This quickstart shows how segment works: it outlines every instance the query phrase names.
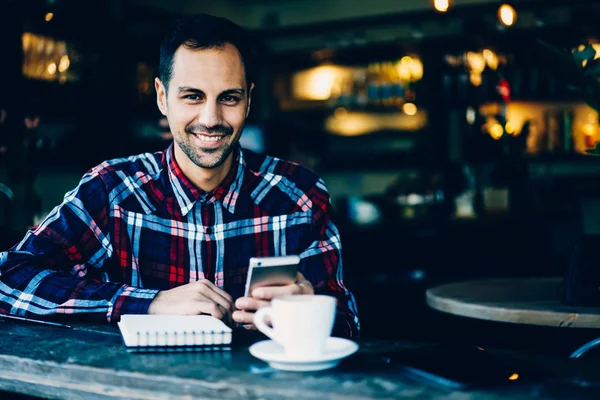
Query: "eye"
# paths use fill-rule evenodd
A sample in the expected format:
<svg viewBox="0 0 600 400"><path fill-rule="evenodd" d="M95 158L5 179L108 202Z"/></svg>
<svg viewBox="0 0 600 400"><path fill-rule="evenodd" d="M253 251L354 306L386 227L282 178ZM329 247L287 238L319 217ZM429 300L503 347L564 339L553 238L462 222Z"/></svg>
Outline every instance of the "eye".
<svg viewBox="0 0 600 400"><path fill-rule="evenodd" d="M221 101L228 104L236 104L241 100L240 98L235 96L226 95L221 97Z"/></svg>
<svg viewBox="0 0 600 400"><path fill-rule="evenodd" d="M186 100L197 101L201 100L201 96L197 94L189 94L182 97Z"/></svg>

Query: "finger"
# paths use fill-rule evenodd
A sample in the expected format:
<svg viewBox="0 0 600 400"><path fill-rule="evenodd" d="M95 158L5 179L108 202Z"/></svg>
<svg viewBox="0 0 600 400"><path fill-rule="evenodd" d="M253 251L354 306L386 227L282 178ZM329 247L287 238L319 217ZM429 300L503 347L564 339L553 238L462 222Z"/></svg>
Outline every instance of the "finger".
<svg viewBox="0 0 600 400"><path fill-rule="evenodd" d="M204 285L208 288L214 291L221 296L231 303L233 303L233 299L231 295L229 294L224 290L220 288L210 281L206 279L198 281L198 282Z"/></svg>
<svg viewBox="0 0 600 400"><path fill-rule="evenodd" d="M266 287L256 288L252 293L252 297L259 299L270 300L275 297L289 295L298 294L302 294L302 287L296 283L291 285Z"/></svg>
<svg viewBox="0 0 600 400"><path fill-rule="evenodd" d="M254 311L269 305L270 303L267 301L257 299L250 297L241 297L236 301L235 305L237 309L244 311Z"/></svg>
<svg viewBox="0 0 600 400"><path fill-rule="evenodd" d="M233 299L226 292L219 288L215 286L211 281L203 280L198 286L200 294L212 301L217 303L227 310L231 312L233 311ZM224 293L227 297L225 297L220 293Z"/></svg>
<svg viewBox="0 0 600 400"><path fill-rule="evenodd" d="M238 323L243 324L253 324L254 320L254 316L255 314L251 312L241 311L235 311L233 314L233 320Z"/></svg>
<svg viewBox="0 0 600 400"><path fill-rule="evenodd" d="M298 272L296 280L296 284L300 285L302 289L301 292L304 294L314 294L314 290L311 282L307 279L306 279L302 273Z"/></svg>
<svg viewBox="0 0 600 400"><path fill-rule="evenodd" d="M234 321L242 325L244 328L249 329L250 326L252 330L258 330L254 325L254 317L255 313L240 311L235 311L233 317ZM272 325L270 318L267 316L265 316L265 323L268 325Z"/></svg>
<svg viewBox="0 0 600 400"><path fill-rule="evenodd" d="M300 288L300 293L303 294L314 294L314 289L310 281L306 280L304 280L297 283L297 284Z"/></svg>
<svg viewBox="0 0 600 400"><path fill-rule="evenodd" d="M219 304L213 302L207 301L202 301L198 303L198 312L204 314L208 314L218 319L222 320L227 315L223 308L219 306Z"/></svg>
<svg viewBox="0 0 600 400"><path fill-rule="evenodd" d="M306 281L306 279L303 275L302 273L298 272L297 271L296 282L296 283L303 282L301 281Z"/></svg>
<svg viewBox="0 0 600 400"><path fill-rule="evenodd" d="M212 290L213 290L224 298L231 304L233 304L233 299L231 295L224 290L212 283L213 282L208 281Z"/></svg>
<svg viewBox="0 0 600 400"><path fill-rule="evenodd" d="M257 330L257 329L255 325L251 324L246 324L242 326L244 327L244 328L248 330L258 331Z"/></svg>
<svg viewBox="0 0 600 400"><path fill-rule="evenodd" d="M224 308L220 305L217 306L220 308L224 315L223 320L228 326L233 326L232 312Z"/></svg>

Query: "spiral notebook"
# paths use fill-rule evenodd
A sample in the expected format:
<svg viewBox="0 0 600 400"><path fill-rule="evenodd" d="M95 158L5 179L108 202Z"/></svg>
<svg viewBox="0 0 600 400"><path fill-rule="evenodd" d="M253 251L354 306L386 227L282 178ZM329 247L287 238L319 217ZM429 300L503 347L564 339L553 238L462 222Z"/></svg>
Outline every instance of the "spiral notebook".
<svg viewBox="0 0 600 400"><path fill-rule="evenodd" d="M128 314L122 316L118 324L126 350L133 352L165 352L219 350L231 350L232 329L220 320L208 315L194 315L190 316L180 315L148 315Z"/></svg>

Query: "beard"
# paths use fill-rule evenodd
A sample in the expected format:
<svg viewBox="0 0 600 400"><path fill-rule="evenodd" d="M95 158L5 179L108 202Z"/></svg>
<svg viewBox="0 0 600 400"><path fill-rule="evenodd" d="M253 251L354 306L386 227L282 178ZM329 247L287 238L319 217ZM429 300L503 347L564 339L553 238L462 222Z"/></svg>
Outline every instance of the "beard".
<svg viewBox="0 0 600 400"><path fill-rule="evenodd" d="M233 142L224 142L219 148L203 148L194 143L190 136L203 133L210 134L218 134L223 135L226 140L230 138L233 134L233 128L222 125L209 128L204 126L193 126L187 127L183 135L177 135L181 138L176 141L183 153L197 166L201 168L211 169L220 167L230 155L239 139L239 135Z"/></svg>

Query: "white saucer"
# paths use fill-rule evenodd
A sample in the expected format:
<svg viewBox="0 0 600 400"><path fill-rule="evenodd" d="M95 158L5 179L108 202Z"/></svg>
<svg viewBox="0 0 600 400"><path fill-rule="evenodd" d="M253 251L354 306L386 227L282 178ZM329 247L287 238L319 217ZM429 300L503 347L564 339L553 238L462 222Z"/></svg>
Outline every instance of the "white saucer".
<svg viewBox="0 0 600 400"><path fill-rule="evenodd" d="M326 348L322 356L315 359L308 360L302 359L293 359L286 356L282 346L271 340L266 340L253 344L249 349L250 353L255 357L267 362L272 368L289 371L317 371L331 368L337 366L342 359L349 356L357 351L359 347L355 342L346 339L334 337L327 338Z"/></svg>

